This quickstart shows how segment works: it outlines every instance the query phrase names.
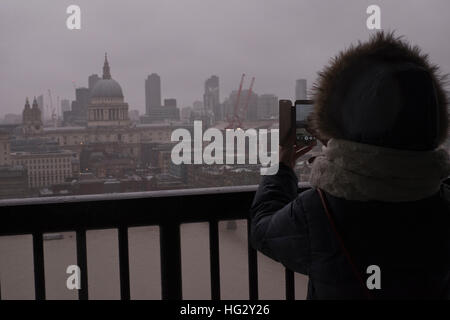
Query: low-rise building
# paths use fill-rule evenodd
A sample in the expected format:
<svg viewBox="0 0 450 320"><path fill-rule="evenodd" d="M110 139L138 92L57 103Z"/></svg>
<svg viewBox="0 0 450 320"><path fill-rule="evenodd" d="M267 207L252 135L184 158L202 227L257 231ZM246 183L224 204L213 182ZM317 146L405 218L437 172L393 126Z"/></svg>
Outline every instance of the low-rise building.
<svg viewBox="0 0 450 320"><path fill-rule="evenodd" d="M78 156L76 153L66 150L58 150L60 151L22 152L15 152L11 154L11 161L13 166L22 166L27 169L28 183L29 188L40 188L63 183L68 178L74 176L74 168L75 172L80 166L76 164L79 162Z"/></svg>
<svg viewBox="0 0 450 320"><path fill-rule="evenodd" d="M6 166L10 165L10 148L9 137L8 133L4 132L5 131L0 131L0 166Z"/></svg>
<svg viewBox="0 0 450 320"><path fill-rule="evenodd" d="M0 199L17 198L21 198L27 196L29 191L28 184L27 170L22 166L2 166L0 169Z"/></svg>

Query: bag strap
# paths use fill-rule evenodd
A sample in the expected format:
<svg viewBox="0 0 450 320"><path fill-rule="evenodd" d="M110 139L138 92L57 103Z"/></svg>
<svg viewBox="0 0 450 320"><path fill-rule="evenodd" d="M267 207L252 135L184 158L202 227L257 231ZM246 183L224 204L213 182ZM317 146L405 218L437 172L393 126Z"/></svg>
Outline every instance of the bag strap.
<svg viewBox="0 0 450 320"><path fill-rule="evenodd" d="M373 298L368 289L350 254L345 245L343 240L338 231L329 210L323 191L318 187L317 190L321 199L322 205L329 221L332 228L338 240L342 250L348 261L356 278L357 278L368 299L370 300Z"/></svg>

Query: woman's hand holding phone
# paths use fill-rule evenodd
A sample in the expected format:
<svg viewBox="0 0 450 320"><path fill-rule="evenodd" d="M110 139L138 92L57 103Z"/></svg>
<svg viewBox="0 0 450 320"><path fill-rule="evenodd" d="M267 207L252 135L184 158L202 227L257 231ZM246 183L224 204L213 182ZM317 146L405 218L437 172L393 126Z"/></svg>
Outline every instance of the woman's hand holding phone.
<svg viewBox="0 0 450 320"><path fill-rule="evenodd" d="M279 151L279 157L280 163L282 163L288 166L292 169L294 169L297 159L299 158L310 151L316 144L316 142L313 142L315 143L307 146L298 146L294 145L290 146L281 146L280 144Z"/></svg>

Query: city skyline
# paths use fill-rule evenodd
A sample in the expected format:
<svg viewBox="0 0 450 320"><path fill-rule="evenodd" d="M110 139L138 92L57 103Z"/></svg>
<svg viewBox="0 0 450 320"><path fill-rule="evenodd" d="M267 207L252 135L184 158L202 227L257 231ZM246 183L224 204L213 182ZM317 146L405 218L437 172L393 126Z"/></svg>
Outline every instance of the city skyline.
<svg viewBox="0 0 450 320"><path fill-rule="evenodd" d="M317 3L309 1L273 1L261 6L256 1L236 2L216 2L213 9L200 0L191 0L182 4L172 1L149 1L144 4L136 1L124 6L102 1L91 2L79 0L83 16L82 31L68 31L64 24L67 1L59 3L43 0L37 4L20 1L2 1L1 20L5 28L0 28L1 67L0 88L1 101L0 116L10 113L19 113L25 97L45 95L50 88L54 98L74 99L73 81L78 87L87 86L86 75L97 73L101 55L108 51L115 66L114 75L123 85L124 92L129 98L130 109L145 112L145 95L142 89L142 82L150 73L158 73L164 80L164 96L176 98L180 108L191 106L194 101L202 100L204 80L214 74L221 78L221 92L228 93L238 89L240 74L245 73L256 77L255 92L274 94L281 98L294 98L296 78L305 78L311 86L317 74L328 59L350 44L368 38L371 32L365 27L367 1L354 1L344 8L338 3ZM450 71L450 46L445 39L445 33L439 31L448 29L447 13L450 9L450 3L443 1L413 1L413 5L405 7L379 0L382 11L382 27L387 30L395 30L429 54L432 61L440 65L444 73ZM237 12L234 8L238 5L242 9ZM233 18L223 19L231 13Z"/></svg>
<svg viewBox="0 0 450 320"><path fill-rule="evenodd" d="M89 96L95 85L102 77L95 73L87 77L88 86L74 86L75 99L67 99L63 97L52 98L50 91L46 97L42 94L38 96L38 104L41 111L41 117L44 122L44 124L52 120L51 115L50 105L57 101L56 109L54 111L60 121L65 119L64 112L77 112L78 107L77 104L79 99L84 99L86 104L89 103ZM222 100L219 93L220 89L220 78L216 75L212 75L204 81L204 86L202 95L203 101L202 111L208 112L215 117L215 121L226 121L227 113L232 110L225 110L227 103L234 102L237 88L228 93L223 94ZM144 81L145 109L140 111L142 116L149 116L151 110L158 109L162 110L171 107L182 109L185 108L192 109L200 100L194 100L191 105L183 106L177 106L177 98L166 98L162 93L162 79L157 73L151 73ZM252 90L252 94L263 99L269 97L277 97L274 93L256 93ZM295 82L295 96L297 96L298 82L301 81L304 85L305 95L307 83L306 79L297 79ZM20 113L9 113L2 115L0 112L0 123L4 120L3 117L8 116L20 116ZM261 112L272 115L278 111L270 110L265 110ZM261 113L255 109L253 118L254 117L256 121L256 115ZM242 92L246 94L248 89L243 88ZM107 53L105 53L105 62L107 65ZM171 120L170 113L166 115ZM31 98L27 95L24 100ZM137 109L129 109L130 112ZM162 118L156 121L162 121ZM110 79L112 75L108 75ZM33 96L35 100L37 96ZM52 99L51 103L48 99ZM267 102L262 103L267 105ZM107 72L109 73L109 66ZM267 106L264 108L271 108ZM63 123L64 126L68 125Z"/></svg>
<svg viewBox="0 0 450 320"><path fill-rule="evenodd" d="M445 96L450 84L449 0L324 0L126 0L76 0L1 0L0 9L0 199L3 220L0 229L0 300L140 300L144 299L187 300L187 305L165 313L196 316L259 314L276 318L275 299L420 298L450 297L447 268L445 236L449 233L445 198L450 198L450 130L447 119L450 109ZM284 108L279 105L281 99L297 100L316 99ZM225 301L224 307L201 307L202 300ZM331 229L341 248L328 236ZM151 317L165 314L151 309ZM390 31L406 40L393 39ZM407 48L406 41L419 48ZM199 298L197 305L188 302Z"/></svg>

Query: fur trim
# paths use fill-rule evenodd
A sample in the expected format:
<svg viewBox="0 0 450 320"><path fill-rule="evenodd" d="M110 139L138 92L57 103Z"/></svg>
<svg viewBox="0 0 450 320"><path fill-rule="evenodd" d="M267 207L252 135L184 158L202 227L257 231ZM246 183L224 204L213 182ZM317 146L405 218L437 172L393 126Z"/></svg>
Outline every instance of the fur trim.
<svg viewBox="0 0 450 320"><path fill-rule="evenodd" d="M334 196L348 200L367 201L373 200L389 202L415 201L429 197L439 192L441 181L448 177L450 173L450 157L445 149L439 149L428 151L410 151L387 148L331 138L327 146L323 148L323 155L316 157L313 164L309 181L311 185L322 189Z"/></svg>
<svg viewBox="0 0 450 320"><path fill-rule="evenodd" d="M310 117L309 127L321 141L325 141L331 138L344 139L343 135L338 123L329 115L328 108L336 108L332 101L331 97L342 78L343 71L347 71L359 63L371 58L375 61L392 62L401 62L412 63L423 68L430 74L437 92L439 121L438 143L441 144L446 140L449 128L448 121L448 101L444 87L447 85L448 75L441 75L438 66L429 62L428 55L421 52L419 46L412 46L401 37L396 37L393 32L387 32L381 31L372 36L368 42L362 43L360 41L355 45L351 45L348 49L341 51L338 55L331 59L329 65L325 67L322 71L318 73L318 78L312 89L312 97L315 103L314 110Z"/></svg>

